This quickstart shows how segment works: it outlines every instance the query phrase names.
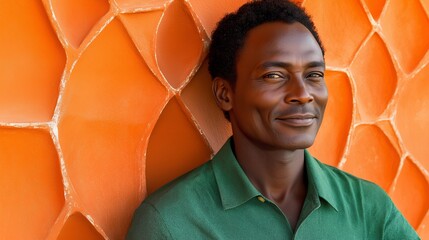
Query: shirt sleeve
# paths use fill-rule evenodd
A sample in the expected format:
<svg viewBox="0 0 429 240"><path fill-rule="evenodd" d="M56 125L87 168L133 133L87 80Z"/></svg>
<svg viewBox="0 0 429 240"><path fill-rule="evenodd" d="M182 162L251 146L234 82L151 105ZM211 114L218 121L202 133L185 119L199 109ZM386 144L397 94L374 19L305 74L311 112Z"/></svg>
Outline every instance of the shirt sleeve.
<svg viewBox="0 0 429 240"><path fill-rule="evenodd" d="M152 204L143 202L136 211L133 218L129 229L127 235L126 240L163 240L172 239L165 223L160 214Z"/></svg>
<svg viewBox="0 0 429 240"><path fill-rule="evenodd" d="M394 240L399 239L416 240L420 239L416 232L401 213L396 207L389 197L388 202L389 200L388 207L390 208L390 212L385 222L385 225L383 237L384 240Z"/></svg>

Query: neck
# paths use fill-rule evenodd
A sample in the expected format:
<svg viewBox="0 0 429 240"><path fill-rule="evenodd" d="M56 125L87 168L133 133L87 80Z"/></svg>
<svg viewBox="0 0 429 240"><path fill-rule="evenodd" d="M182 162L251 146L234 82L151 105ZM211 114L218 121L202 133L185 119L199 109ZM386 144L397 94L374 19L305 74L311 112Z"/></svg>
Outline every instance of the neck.
<svg viewBox="0 0 429 240"><path fill-rule="evenodd" d="M306 193L306 179L304 159L304 149L294 150L277 150L261 148L259 144L255 144L248 139L237 136L233 136L234 142L234 148L237 159L246 174L255 187L265 196L278 203L287 201L287 199L293 199Z"/></svg>

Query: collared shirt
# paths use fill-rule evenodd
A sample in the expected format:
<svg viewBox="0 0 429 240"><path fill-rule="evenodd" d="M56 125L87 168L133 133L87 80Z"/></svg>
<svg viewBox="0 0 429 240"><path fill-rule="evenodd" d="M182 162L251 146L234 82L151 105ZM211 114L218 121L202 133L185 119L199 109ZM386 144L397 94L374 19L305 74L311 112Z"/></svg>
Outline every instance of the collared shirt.
<svg viewBox="0 0 429 240"><path fill-rule="evenodd" d="M326 165L318 161L305 150L305 163L308 179L308 190L295 233L291 228L287 219L278 206L264 196L253 186L236 159L231 148L231 140L229 140L216 155L212 160L168 184L147 198L136 211L126 239L264 239L327 239L331 240L340 239L402 239L412 240L419 238L413 229L394 205L386 193L380 188L374 184L357 178L340 170Z"/></svg>

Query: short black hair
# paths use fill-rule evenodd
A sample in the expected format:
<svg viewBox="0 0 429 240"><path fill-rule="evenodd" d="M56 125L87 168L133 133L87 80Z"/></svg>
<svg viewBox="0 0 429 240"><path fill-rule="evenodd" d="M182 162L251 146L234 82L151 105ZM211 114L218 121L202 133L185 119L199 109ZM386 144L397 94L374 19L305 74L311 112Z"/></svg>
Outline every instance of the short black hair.
<svg viewBox="0 0 429 240"><path fill-rule="evenodd" d="M270 22L279 22L292 23L299 22L307 28L315 38L321 49L324 57L324 48L311 17L305 11L305 10L289 0L254 0L243 5L235 12L226 15L218 23L216 29L212 32L211 44L209 48L208 59L209 71L212 78L219 77L228 80L234 87L236 79L236 62L237 56L245 41L248 32L259 25Z"/></svg>

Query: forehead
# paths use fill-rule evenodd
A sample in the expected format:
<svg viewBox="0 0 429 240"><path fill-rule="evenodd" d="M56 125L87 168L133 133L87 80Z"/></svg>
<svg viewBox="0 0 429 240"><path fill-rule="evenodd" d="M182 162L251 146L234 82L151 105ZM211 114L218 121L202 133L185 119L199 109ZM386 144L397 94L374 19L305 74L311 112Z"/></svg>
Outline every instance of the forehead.
<svg viewBox="0 0 429 240"><path fill-rule="evenodd" d="M263 60L259 58L267 58L271 56L278 55L294 58L315 58L311 60L323 60L323 54L319 45L309 30L305 26L298 22L293 23L273 22L265 23L258 26L249 31L246 37L242 48L238 56L238 60L240 63L240 59L251 60Z"/></svg>

